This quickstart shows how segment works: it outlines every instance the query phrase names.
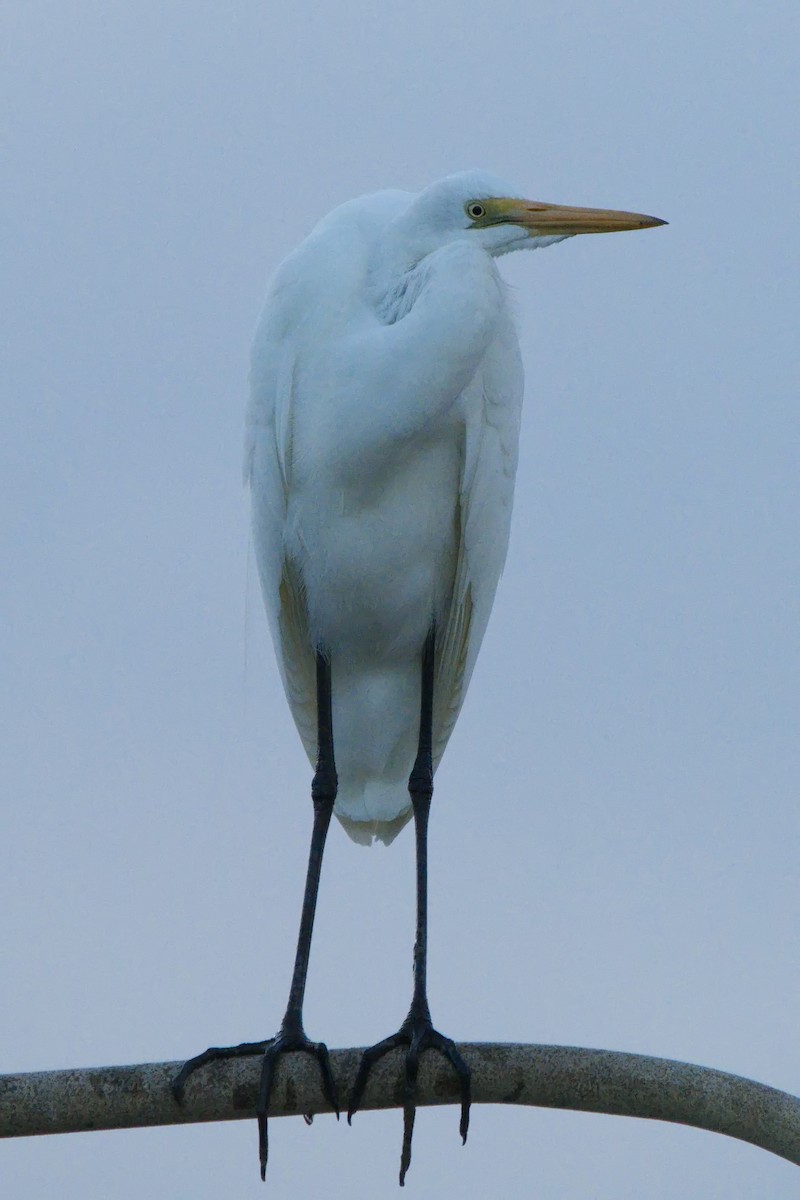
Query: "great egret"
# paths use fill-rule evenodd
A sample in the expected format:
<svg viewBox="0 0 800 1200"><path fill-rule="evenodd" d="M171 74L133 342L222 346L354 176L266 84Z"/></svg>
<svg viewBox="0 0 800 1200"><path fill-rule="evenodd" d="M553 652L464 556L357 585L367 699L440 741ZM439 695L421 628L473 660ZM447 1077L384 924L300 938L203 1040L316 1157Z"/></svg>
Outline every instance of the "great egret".
<svg viewBox="0 0 800 1200"><path fill-rule="evenodd" d="M413 999L400 1031L365 1052L350 1101L348 1121L358 1107L371 1066L394 1046L407 1046L401 1186L410 1162L418 1062L424 1049L436 1049L448 1058L461 1082L461 1139L466 1140L470 1100L470 1074L453 1042L433 1028L426 994L427 824L435 771L458 716L487 622L507 549L517 457L523 378L518 343L495 258L505 253L550 245L573 235L643 228L665 223L655 218L625 212L567 207L518 199L514 188L484 172L470 171L446 177L417 194L391 190L356 199L332 211L279 267L271 282L253 350L246 464L252 497L254 540L262 588L286 696L315 773L312 786L314 821L294 973L282 1028L274 1040L208 1051L187 1063L173 1085L178 1099L189 1073L216 1057L263 1054L258 1111L262 1179L268 1162L267 1117L274 1067L279 1054L298 1049L316 1056L325 1094L339 1116L326 1046L305 1037L302 1008L323 849L332 812L356 842L391 841L413 814L416 829L417 907Z"/></svg>

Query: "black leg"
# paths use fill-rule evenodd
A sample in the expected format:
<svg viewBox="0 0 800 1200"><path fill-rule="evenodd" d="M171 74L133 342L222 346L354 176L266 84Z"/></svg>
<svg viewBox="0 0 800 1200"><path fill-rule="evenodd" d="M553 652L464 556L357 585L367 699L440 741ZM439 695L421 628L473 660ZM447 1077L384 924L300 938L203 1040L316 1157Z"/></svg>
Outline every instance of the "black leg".
<svg viewBox="0 0 800 1200"><path fill-rule="evenodd" d="M267 1042L245 1043L229 1048L212 1047L187 1062L173 1082L172 1089L176 1099L181 1100L186 1080L195 1070L216 1059L263 1054L257 1109L261 1179L265 1178L268 1153L268 1111L276 1061L281 1054L295 1050L312 1054L319 1062L323 1095L339 1117L338 1099L325 1044L310 1041L304 1032L302 1011L324 847L338 787L333 748L330 661L319 651L316 658L317 676L318 762L312 785L314 818L295 962L287 1007L278 1036Z"/></svg>
<svg viewBox="0 0 800 1200"><path fill-rule="evenodd" d="M409 1012L399 1031L365 1051L360 1064L349 1103L348 1123L358 1109L372 1066L386 1054L400 1046L406 1046L404 1109L404 1130L399 1181L402 1187L411 1161L411 1148L416 1109L417 1082L420 1056L427 1049L437 1050L450 1062L459 1079L461 1096L460 1134L464 1143L467 1136L471 1098L471 1073L453 1042L434 1029L427 1000L427 829L433 786L432 751L432 721L435 654L435 630L431 629L423 649L420 722L418 752L409 782L415 825L417 901L417 921L414 951L414 988Z"/></svg>

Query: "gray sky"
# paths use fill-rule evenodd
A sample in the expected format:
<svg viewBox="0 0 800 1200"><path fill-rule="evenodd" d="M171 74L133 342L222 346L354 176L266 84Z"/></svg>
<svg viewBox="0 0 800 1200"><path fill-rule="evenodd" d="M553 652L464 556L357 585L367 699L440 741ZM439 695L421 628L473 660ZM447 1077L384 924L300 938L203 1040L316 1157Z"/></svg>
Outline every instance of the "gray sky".
<svg viewBox="0 0 800 1200"><path fill-rule="evenodd" d="M671 221L668 230L581 240L502 263L515 292L528 383L515 518L508 564L466 706L438 776L431 828L431 1001L438 1026L457 1039L545 1041L639 1051L712 1065L798 1091L798 706L797 3L407 3L400 5L5 0L2 36L9 142L1 223L8 245L2 480L2 798L0 839L3 1071L157 1060L275 1032L288 989L310 822L309 771L283 699L248 556L239 460L249 341L268 272L333 204L382 185L415 188L457 168L484 166L538 199L652 212ZM460 1149L455 1109L419 1114L408 1194L602 1200L777 1199L794 1194L793 1168L761 1151L698 1131L597 1115L476 1108L468 1148ZM40 1198L396 1196L401 1116L363 1114L350 1129L331 1120L275 1122L267 1193L258 1180L255 1125L248 1123L24 1140L0 1145L3 1195ZM334 1046L369 1043L394 1029L408 1007L413 929L413 838L365 852L334 827L325 864L306 1008L308 1032Z"/></svg>

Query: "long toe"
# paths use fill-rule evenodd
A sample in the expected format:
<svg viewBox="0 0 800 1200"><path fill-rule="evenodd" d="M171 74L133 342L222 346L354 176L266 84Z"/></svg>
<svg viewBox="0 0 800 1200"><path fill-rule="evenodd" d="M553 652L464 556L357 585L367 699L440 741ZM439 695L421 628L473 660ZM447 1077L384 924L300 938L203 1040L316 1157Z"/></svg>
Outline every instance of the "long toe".
<svg viewBox="0 0 800 1200"><path fill-rule="evenodd" d="M303 1034L288 1034L281 1032L264 1050L256 1113L259 1133L259 1158L261 1178L265 1181L269 1149L268 1118L271 1095L277 1062L280 1055L297 1051L312 1055L317 1061L320 1070L322 1094L335 1113L338 1121L340 1115L337 1090L330 1065L328 1048L325 1044L312 1042Z"/></svg>
<svg viewBox="0 0 800 1200"><path fill-rule="evenodd" d="M192 1074L211 1062L234 1058L259 1055L264 1053L269 1044L268 1040L257 1042L242 1043L231 1047L211 1047L191 1059L187 1060L171 1084L171 1090L176 1102L182 1103L184 1095L186 1082Z"/></svg>
<svg viewBox="0 0 800 1200"><path fill-rule="evenodd" d="M409 1045L409 1038L402 1029L396 1033L368 1048L363 1052L349 1100L347 1118L348 1124L352 1123L352 1118L358 1111L369 1076L373 1066L389 1052L403 1045Z"/></svg>
<svg viewBox="0 0 800 1200"><path fill-rule="evenodd" d="M338 1122L340 1115L340 1110L338 1098L338 1091L331 1068L329 1052L326 1043L310 1043L304 1049L315 1057L318 1063L320 1071L322 1091L325 1098L335 1113Z"/></svg>
<svg viewBox="0 0 800 1200"><path fill-rule="evenodd" d="M459 1130L462 1140L462 1145L466 1143L469 1125L471 1101L471 1071L464 1060L453 1041L433 1030L431 1048L438 1050L452 1066L459 1080L461 1103L461 1113Z"/></svg>
<svg viewBox="0 0 800 1200"><path fill-rule="evenodd" d="M444 1036L434 1029L429 1018L410 1014L398 1032L366 1049L362 1055L348 1105L348 1123L359 1109L372 1067L387 1054L401 1045L407 1047L404 1065L404 1122L399 1179L400 1185L404 1186L405 1178L411 1162L413 1133L417 1106L417 1085L420 1059L425 1050L435 1050L447 1060L458 1077L461 1103L460 1133L463 1144L467 1137L471 1099L471 1072L452 1040Z"/></svg>

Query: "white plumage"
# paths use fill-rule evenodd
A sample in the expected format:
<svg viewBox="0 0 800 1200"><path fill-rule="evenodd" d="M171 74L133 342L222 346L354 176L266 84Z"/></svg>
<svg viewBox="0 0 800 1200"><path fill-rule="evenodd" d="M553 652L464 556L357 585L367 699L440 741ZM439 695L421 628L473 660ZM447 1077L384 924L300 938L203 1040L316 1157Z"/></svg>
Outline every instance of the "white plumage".
<svg viewBox="0 0 800 1200"><path fill-rule="evenodd" d="M317 754L315 652L319 647L331 660L334 747L340 786L334 811L355 841L391 840L412 814L407 782L418 747L421 649L435 621L434 764L441 758L460 710L483 636L507 550L517 456L523 378L518 343L495 257L510 250L546 245L574 234L661 223L640 216L551 206L513 199L513 188L480 171L450 176L416 195L392 190L352 201L333 211L280 266L272 279L253 348L246 468L252 495L254 540L261 582L285 692L311 763Z"/></svg>

